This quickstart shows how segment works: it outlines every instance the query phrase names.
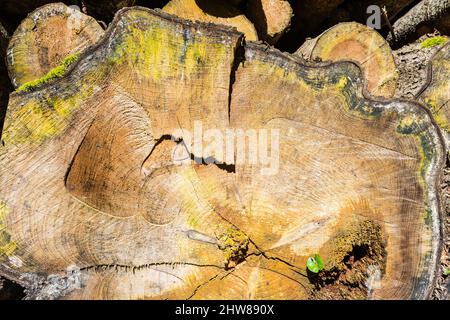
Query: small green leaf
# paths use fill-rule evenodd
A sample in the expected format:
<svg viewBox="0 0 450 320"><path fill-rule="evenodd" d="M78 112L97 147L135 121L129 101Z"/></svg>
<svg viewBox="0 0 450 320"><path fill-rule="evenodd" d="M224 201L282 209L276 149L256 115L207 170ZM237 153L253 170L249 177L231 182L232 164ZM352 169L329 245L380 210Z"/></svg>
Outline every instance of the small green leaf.
<svg viewBox="0 0 450 320"><path fill-rule="evenodd" d="M319 254L315 254L314 257L309 257L307 261L307 266L308 270L314 273L318 273L319 271L323 270L324 266L323 261Z"/></svg>
<svg viewBox="0 0 450 320"><path fill-rule="evenodd" d="M450 275L450 268L445 268L444 271L444 275L446 276Z"/></svg>
<svg viewBox="0 0 450 320"><path fill-rule="evenodd" d="M319 266L316 260L312 257L309 257L307 261L307 266L308 270L314 273L317 273L321 270L319 270Z"/></svg>
<svg viewBox="0 0 450 320"><path fill-rule="evenodd" d="M314 257L315 261L316 260L319 270L319 271L323 270L324 266L323 261L319 254L316 254Z"/></svg>

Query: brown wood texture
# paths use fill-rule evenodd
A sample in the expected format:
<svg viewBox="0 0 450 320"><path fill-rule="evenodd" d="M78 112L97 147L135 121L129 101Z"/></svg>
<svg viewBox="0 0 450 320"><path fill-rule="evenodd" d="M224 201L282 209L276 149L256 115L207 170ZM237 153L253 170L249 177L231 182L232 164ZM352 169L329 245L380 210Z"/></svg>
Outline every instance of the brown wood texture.
<svg viewBox="0 0 450 320"><path fill-rule="evenodd" d="M445 152L442 135L425 107L412 101L375 99L368 94L361 67L356 63L307 63L298 58L255 43L244 44L242 34L224 26L190 22L165 13L139 8L121 10L99 43L82 53L61 77L11 95L0 150L0 272L30 288L29 298L92 299L363 299L371 298L418 299L428 297L433 289L441 247L441 208L438 187ZM186 142L184 132L193 132L200 122L204 131L247 130L278 132L278 144L270 145L272 155L278 150L279 168L270 174L264 173L272 163L229 161L204 147L202 152ZM306 260L317 252L324 258L325 271L313 276L306 269ZM172 154L177 147L184 147L193 159L203 159L203 164L189 160L182 166L173 162ZM224 165L204 162L211 158L228 162Z"/></svg>
<svg viewBox="0 0 450 320"><path fill-rule="evenodd" d="M249 0L246 5L245 13L254 24L258 32L259 38L271 44L275 44L288 28L290 25L293 14L292 8L289 2L284 0Z"/></svg>
<svg viewBox="0 0 450 320"><path fill-rule="evenodd" d="M338 24L327 30L315 39L308 40L297 50L296 54L312 60L335 61L350 60L361 64L368 83L368 90L372 95L390 98L394 96L397 85L398 74L393 55L388 43L384 39L378 32L364 25L353 22L346 22Z"/></svg>
<svg viewBox="0 0 450 320"><path fill-rule="evenodd" d="M67 55L80 53L84 49L98 40L103 33L103 29L93 18L86 15L76 9L69 7L62 3L53 3L40 7L31 13L24 19L14 33L9 43L7 55L8 68L9 74L13 84L16 88L26 83L42 77L49 71L60 64Z"/></svg>
<svg viewBox="0 0 450 320"><path fill-rule="evenodd" d="M428 72L429 81L425 83L422 89L417 95L418 100L424 103L431 111L436 121L443 131L447 142L447 151L450 147L450 125L449 121L450 117L450 50L450 42L448 42L440 48L433 57Z"/></svg>
<svg viewBox="0 0 450 320"><path fill-rule="evenodd" d="M221 24L234 27L239 31L245 34L246 39L250 41L258 40L257 32L254 26L246 16L239 10L225 1L217 0L171 0L163 9L164 12L176 15L182 18L198 21Z"/></svg>

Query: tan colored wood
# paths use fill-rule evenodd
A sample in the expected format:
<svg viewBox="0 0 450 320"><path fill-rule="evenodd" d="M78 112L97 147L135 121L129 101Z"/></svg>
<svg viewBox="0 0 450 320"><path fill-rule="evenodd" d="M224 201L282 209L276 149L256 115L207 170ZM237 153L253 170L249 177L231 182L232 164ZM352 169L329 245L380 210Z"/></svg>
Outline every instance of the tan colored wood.
<svg viewBox="0 0 450 320"><path fill-rule="evenodd" d="M174 14L182 18L198 21L220 24L234 27L239 31L245 34L246 40L253 41L258 40L258 36L254 26L243 13L225 1L217 0L171 0L162 10L168 13Z"/></svg>
<svg viewBox="0 0 450 320"><path fill-rule="evenodd" d="M398 73L392 53L388 44L379 33L372 29L358 23L352 22L341 23L329 29L312 41L310 40L306 42L304 47L299 49L297 54L304 57L308 55L307 51L311 49L310 57L312 60L333 61L349 60L357 62L362 66L364 74L367 80L367 88L370 94L381 97L390 98L394 96L397 84Z"/></svg>
<svg viewBox="0 0 450 320"><path fill-rule="evenodd" d="M353 63L306 64L293 56L253 43L244 44L240 33L223 26L189 22L158 11L136 8L120 11L103 39L71 65L63 76L11 96L0 151L0 272L29 284L29 297L49 299L306 299L337 298L358 299L375 298L416 299L428 297L434 284L441 243L438 179L445 155L439 131L424 108L412 102L397 100L378 102L364 96L362 71ZM269 152L273 157L279 149L279 168L269 175L263 170L276 163L276 157L270 163L230 160L226 165L204 163L208 158L225 159L207 149L208 141L202 141L203 152L188 143L186 132L193 132L200 122L204 131L265 130L270 137L278 132L278 143L270 144ZM306 260L317 252L323 257L325 269L315 277L306 271ZM188 159L203 159L203 163L188 160L183 166L173 162L172 154L180 146L190 152Z"/></svg>
<svg viewBox="0 0 450 320"><path fill-rule="evenodd" d="M428 70L430 78L430 81L425 84L423 88L419 93L418 96L419 101L423 102L431 111L436 121L442 129L447 142L447 150L450 150L450 125L449 121L450 117L450 79L449 81L450 73L450 42L448 42L434 55Z"/></svg>
<svg viewBox="0 0 450 320"><path fill-rule="evenodd" d="M246 15L253 21L259 34L261 39L271 44L276 43L279 38L283 35L290 25L291 19L293 15L293 11L289 2L284 0L249 0L247 3Z"/></svg>
<svg viewBox="0 0 450 320"><path fill-rule="evenodd" d="M97 41L103 33L103 30L96 20L71 7L69 7L62 3L53 3L41 7L30 13L26 19L25 18L14 33L9 43L7 55L8 68L9 74L13 84L16 88L26 83L40 78L63 61L65 57L74 54L79 53L84 49Z"/></svg>

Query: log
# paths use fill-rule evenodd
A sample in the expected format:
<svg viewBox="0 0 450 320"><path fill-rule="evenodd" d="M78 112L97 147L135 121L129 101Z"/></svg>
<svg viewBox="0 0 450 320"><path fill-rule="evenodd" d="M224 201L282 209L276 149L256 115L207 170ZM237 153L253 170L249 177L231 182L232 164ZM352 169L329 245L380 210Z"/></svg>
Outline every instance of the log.
<svg viewBox="0 0 450 320"><path fill-rule="evenodd" d="M389 98L394 96L397 84L398 73L392 53L388 44L380 34L374 30L361 24L352 22L341 23L327 30L315 39L307 41L296 53L297 55L312 59L319 59L325 61L332 61L349 60L357 62L362 66L367 83L367 88L370 94L374 96Z"/></svg>
<svg viewBox="0 0 450 320"><path fill-rule="evenodd" d="M425 104L431 111L434 118L442 130L443 130L447 145L447 153L450 149L450 82L449 78L450 74L450 42L447 41L434 56L432 59L428 69L429 79L424 85L417 95L417 99Z"/></svg>
<svg viewBox="0 0 450 320"><path fill-rule="evenodd" d="M429 297L434 286L441 247L441 224L438 178L444 162L444 147L441 135L426 109L413 101L369 99L363 85L363 74L355 63L309 63L264 45L242 41L244 35L228 27L184 20L162 12L137 7L120 10L104 36L96 45L83 53L61 76L11 95L0 147L0 274L22 282L31 299L362 299L370 298L421 299ZM307 259L317 253L324 259L324 269L316 274L307 271ZM244 134L244 144L232 143ZM264 135L271 140L264 148ZM219 142L230 134L221 148Z"/></svg>
<svg viewBox="0 0 450 320"><path fill-rule="evenodd" d="M436 20L443 16L450 11L450 0L422 0L412 8L403 16L396 21L393 25L394 34L388 34L387 40L394 45L395 42L406 38L417 30L420 24Z"/></svg>
<svg viewBox="0 0 450 320"><path fill-rule="evenodd" d="M289 28L293 14L292 8L289 2L285 0L248 0L246 10L246 15L254 24L258 32L258 35L260 39L265 41L270 44L275 44L284 33Z"/></svg>
<svg viewBox="0 0 450 320"><path fill-rule="evenodd" d="M71 7L69 7L62 3L52 3L41 7L32 12L20 25L14 33L10 41L7 52L8 71L13 85L17 88L27 83L40 78L45 75L52 69L62 63L64 58L70 55L78 54L83 50L97 41L103 33L103 30L96 20Z"/></svg>
<svg viewBox="0 0 450 320"><path fill-rule="evenodd" d="M415 99L419 92L428 86L427 80L429 79L429 66L433 57L436 53L445 43L446 37L441 36L438 34L428 34L421 37L414 42L406 45L398 49L393 51L394 59L399 72L399 77L397 81L397 87L395 96L408 99Z"/></svg>
<svg viewBox="0 0 450 320"><path fill-rule="evenodd" d="M344 1L345 0L303 0L301 1L296 1L290 2L293 9L293 16L289 31L285 35L281 37L277 43L278 46L289 52L294 52L304 41L308 37L316 36L323 31L322 24Z"/></svg>
<svg viewBox="0 0 450 320"><path fill-rule="evenodd" d="M257 32L254 26L243 13L225 1L215 0L171 0L163 9L164 12L176 15L182 18L198 21L220 24L234 27L239 31L245 34L246 39L249 41L254 41L258 40Z"/></svg>
<svg viewBox="0 0 450 320"><path fill-rule="evenodd" d="M98 18L108 22L112 20L116 12L124 7L128 7L132 6L136 4L137 0L84 0L83 2L85 6L86 13L90 15ZM155 2L157 2L160 0L150 0L149 5Z"/></svg>

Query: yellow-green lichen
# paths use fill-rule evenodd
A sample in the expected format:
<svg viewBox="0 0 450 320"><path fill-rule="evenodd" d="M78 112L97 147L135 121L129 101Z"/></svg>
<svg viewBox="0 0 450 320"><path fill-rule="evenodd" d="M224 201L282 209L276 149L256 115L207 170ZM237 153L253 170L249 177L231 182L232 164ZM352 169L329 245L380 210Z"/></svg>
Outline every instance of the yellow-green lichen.
<svg viewBox="0 0 450 320"><path fill-rule="evenodd" d="M348 80L346 76L341 76L336 84L336 88L339 90L343 90L346 86L348 82Z"/></svg>
<svg viewBox="0 0 450 320"><path fill-rule="evenodd" d="M415 115L408 114L406 115L402 115L399 120L396 131L401 134L406 135L413 135L417 142L418 146L418 150L420 158L419 167L419 172L422 179L421 184L427 189L427 184L425 183L427 170L432 160L434 153L431 138L425 129L425 123L423 117L419 117Z"/></svg>
<svg viewBox="0 0 450 320"><path fill-rule="evenodd" d="M425 104L428 106L432 113L434 119L441 129L442 129L448 132L450 131L448 120L444 112L445 109L443 108L438 107L438 104L437 99L432 96L424 99Z"/></svg>
<svg viewBox="0 0 450 320"><path fill-rule="evenodd" d="M9 212L9 209L5 202L1 201L0 202L0 261L2 257L2 256L6 255L7 256L11 256L17 248L17 244L13 241L11 241L11 237L9 233L7 232L6 227L6 217Z"/></svg>
<svg viewBox="0 0 450 320"><path fill-rule="evenodd" d="M345 269L345 258L356 251L361 251L366 255L377 261L382 262L386 254L385 251L385 246L381 226L372 220L365 220L350 227L343 231L331 240L331 253L326 257L325 270L338 269Z"/></svg>
<svg viewBox="0 0 450 320"><path fill-rule="evenodd" d="M65 75L67 71L69 66L73 64L79 57L79 53L75 53L66 57L58 66L50 70L47 74L40 78L35 80L30 81L24 84L17 89L18 92L25 91L29 91L34 88L40 86L53 80L61 77Z"/></svg>
<svg viewBox="0 0 450 320"><path fill-rule="evenodd" d="M449 40L445 37L441 36L437 36L435 37L429 38L421 42L421 47L424 48L429 48L444 44L445 43Z"/></svg>
<svg viewBox="0 0 450 320"><path fill-rule="evenodd" d="M248 250L249 244L249 238L241 231L235 228L230 227L223 234L218 237L218 243L219 249L223 250L224 254L225 266L227 268L233 267L244 260L246 256Z"/></svg>
<svg viewBox="0 0 450 320"><path fill-rule="evenodd" d="M74 111L80 107L84 99L93 94L94 90L86 81L78 90L74 90L71 95L65 97L55 96L50 96L39 100L31 99L26 103L11 114L7 116L5 123L5 128L2 135L2 140L7 144L13 144L17 145L25 143L41 143L47 139L55 136L64 130L67 126L69 117Z"/></svg>
<svg viewBox="0 0 450 320"><path fill-rule="evenodd" d="M110 57L109 61L120 65L125 62L142 77L150 77L159 82L163 78L172 78L180 74L190 76L194 73L200 71L202 65L205 67L213 62L227 61L226 56L231 54L227 45L220 43L215 43L208 41L208 38L191 36L186 29L183 34L174 32L169 28L162 26L153 26L147 30L143 30L131 24L128 35L127 34L115 51L114 55Z"/></svg>

